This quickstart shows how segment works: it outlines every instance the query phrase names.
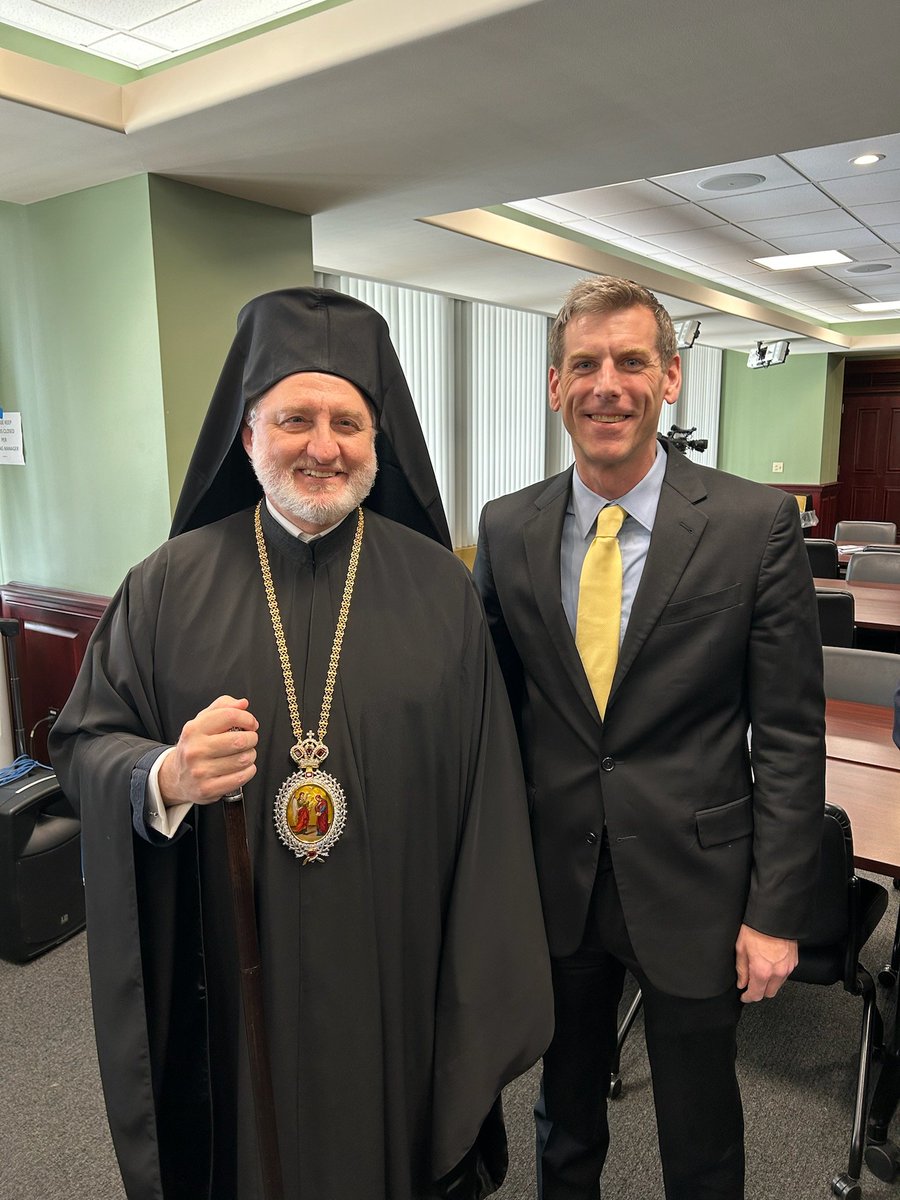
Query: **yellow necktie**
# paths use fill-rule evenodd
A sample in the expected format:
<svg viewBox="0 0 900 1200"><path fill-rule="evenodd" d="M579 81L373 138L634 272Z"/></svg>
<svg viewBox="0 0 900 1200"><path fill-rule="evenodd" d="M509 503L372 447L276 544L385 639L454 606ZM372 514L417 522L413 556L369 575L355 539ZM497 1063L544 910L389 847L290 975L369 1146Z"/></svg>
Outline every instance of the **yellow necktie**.
<svg viewBox="0 0 900 1200"><path fill-rule="evenodd" d="M596 534L585 558L580 579L576 625L576 644L601 717L605 716L606 706L618 658L621 616L622 588L622 560L617 536L626 515L619 505L608 505L601 510L597 519Z"/></svg>

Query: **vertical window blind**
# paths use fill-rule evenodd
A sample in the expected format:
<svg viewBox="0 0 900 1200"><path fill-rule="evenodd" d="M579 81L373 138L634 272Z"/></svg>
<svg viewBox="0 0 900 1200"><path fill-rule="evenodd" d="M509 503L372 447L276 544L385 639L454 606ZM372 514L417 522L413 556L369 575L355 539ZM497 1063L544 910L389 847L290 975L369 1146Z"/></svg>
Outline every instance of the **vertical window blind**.
<svg viewBox="0 0 900 1200"><path fill-rule="evenodd" d="M710 444L704 453L688 451L689 458L715 468L717 462L722 360L722 350L696 343L692 348L681 352L683 380L680 397L675 405L664 405L660 415L659 430L665 434L673 423L682 428L696 427L695 438L706 438Z"/></svg>

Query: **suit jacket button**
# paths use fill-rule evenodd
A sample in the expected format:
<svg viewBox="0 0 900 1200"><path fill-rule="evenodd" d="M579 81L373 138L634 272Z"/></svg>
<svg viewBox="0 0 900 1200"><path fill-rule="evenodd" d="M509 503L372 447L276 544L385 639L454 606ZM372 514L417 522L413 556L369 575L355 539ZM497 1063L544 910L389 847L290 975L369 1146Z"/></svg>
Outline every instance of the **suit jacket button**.
<svg viewBox="0 0 900 1200"><path fill-rule="evenodd" d="M600 765L603 771L612 771L615 766L615 762L613 758L609 757L604 757L601 761Z"/></svg>
<svg viewBox="0 0 900 1200"><path fill-rule="evenodd" d="M589 845L593 845L597 842L598 838L596 832L591 831L586 834L586 840Z"/></svg>

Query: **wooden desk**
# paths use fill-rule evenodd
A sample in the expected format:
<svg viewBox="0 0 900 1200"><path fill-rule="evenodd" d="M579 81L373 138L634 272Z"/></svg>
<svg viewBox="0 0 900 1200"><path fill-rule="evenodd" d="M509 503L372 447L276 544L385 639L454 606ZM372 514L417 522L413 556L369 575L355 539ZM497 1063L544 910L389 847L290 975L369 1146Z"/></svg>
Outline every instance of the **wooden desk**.
<svg viewBox="0 0 900 1200"><path fill-rule="evenodd" d="M900 772L900 750L893 741L893 712L891 708L846 701L828 700L826 704L826 752L828 758ZM898 781L898 804L900 804L900 781Z"/></svg>
<svg viewBox="0 0 900 1200"><path fill-rule="evenodd" d="M900 584L860 581L848 582L843 579L814 579L816 588L846 591L854 595L855 607L855 624L859 627L895 632L900 631Z"/></svg>
<svg viewBox="0 0 900 1200"><path fill-rule="evenodd" d="M858 868L900 878L900 771L832 758L826 760L826 799L844 809L852 824L855 863Z"/></svg>

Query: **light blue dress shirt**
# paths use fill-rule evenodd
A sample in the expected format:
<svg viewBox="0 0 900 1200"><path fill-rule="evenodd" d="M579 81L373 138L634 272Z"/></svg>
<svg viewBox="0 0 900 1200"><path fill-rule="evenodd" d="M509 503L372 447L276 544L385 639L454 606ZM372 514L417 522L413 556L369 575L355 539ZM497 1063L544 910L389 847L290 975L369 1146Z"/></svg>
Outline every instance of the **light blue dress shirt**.
<svg viewBox="0 0 900 1200"><path fill-rule="evenodd" d="M580 578L585 557L594 536L599 512L609 504L619 504L627 514L618 536L623 568L620 645L623 639L645 564L665 473L666 451L657 442L657 453L652 467L639 483L622 497L609 501L589 489L581 480L576 467L573 471L571 491L562 533L560 553L560 573L562 602L570 628L575 636Z"/></svg>

